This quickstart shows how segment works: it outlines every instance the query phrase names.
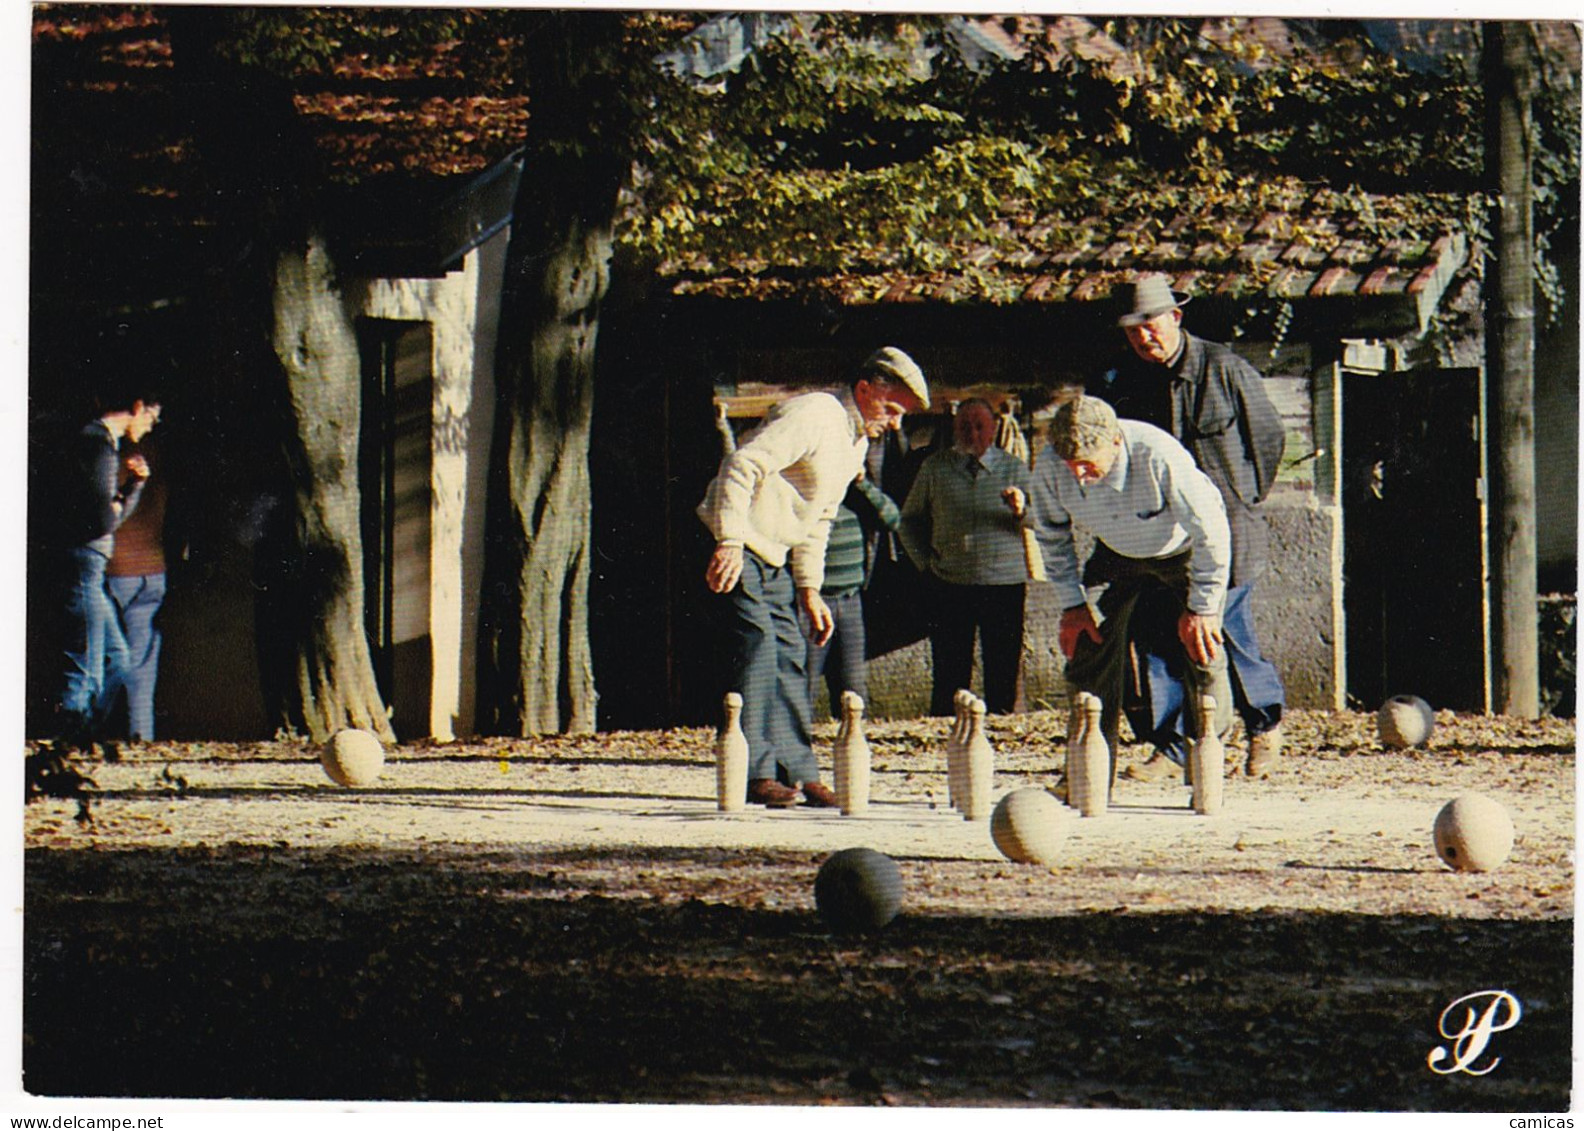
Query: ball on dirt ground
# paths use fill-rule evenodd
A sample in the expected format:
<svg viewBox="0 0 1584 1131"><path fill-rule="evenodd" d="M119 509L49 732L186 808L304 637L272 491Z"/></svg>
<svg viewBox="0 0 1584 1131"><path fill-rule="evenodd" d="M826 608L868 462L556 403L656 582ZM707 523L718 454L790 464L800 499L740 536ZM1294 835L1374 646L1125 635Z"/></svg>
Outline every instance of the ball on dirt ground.
<svg viewBox="0 0 1584 1131"><path fill-rule="evenodd" d="M342 729L326 742L320 752L321 762L329 777L338 784L349 787L359 787L373 784L381 774L385 758L384 746L373 733L359 729Z"/></svg>
<svg viewBox="0 0 1584 1131"><path fill-rule="evenodd" d="M1030 787L1015 790L1002 798L993 810L990 826L993 843L1009 860L1051 868L1058 863L1060 850L1068 835L1070 810L1046 789Z"/></svg>
<svg viewBox="0 0 1584 1131"><path fill-rule="evenodd" d="M1400 749L1421 746L1427 742L1434 728L1435 722L1433 710L1424 699L1410 695L1395 695L1388 699L1379 710L1377 717L1379 736L1384 746Z"/></svg>
<svg viewBox="0 0 1584 1131"><path fill-rule="evenodd" d="M1457 871L1484 872L1494 870L1507 859L1514 841L1514 827L1508 814L1501 804L1484 795L1471 793L1460 796L1444 806L1435 820L1433 832L1436 852L1447 865Z"/></svg>
<svg viewBox="0 0 1584 1131"><path fill-rule="evenodd" d="M820 915L830 929L839 933L866 933L880 930L896 916L902 903L902 879L896 863L887 855L865 846L838 851L828 858L819 869L815 884L815 902Z"/></svg>

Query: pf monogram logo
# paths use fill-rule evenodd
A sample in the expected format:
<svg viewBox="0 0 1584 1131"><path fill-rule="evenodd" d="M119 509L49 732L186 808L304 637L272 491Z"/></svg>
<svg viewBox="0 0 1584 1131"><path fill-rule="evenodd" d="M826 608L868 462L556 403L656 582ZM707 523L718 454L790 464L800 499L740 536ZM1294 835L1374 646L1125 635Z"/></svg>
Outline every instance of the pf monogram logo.
<svg viewBox="0 0 1584 1131"><path fill-rule="evenodd" d="M1427 1058L1429 1068L1438 1074L1447 1075L1457 1072L1478 1076L1488 1074L1500 1064L1501 1057L1493 1055L1483 1067L1477 1064L1486 1052L1493 1034L1514 1028L1522 1017L1522 1006L1518 999L1506 990L1485 990L1463 996L1450 1003L1441 1013L1438 1025L1440 1034L1451 1042L1450 1048L1439 1045L1432 1049ZM1456 1019L1460 1005L1463 1009L1461 1023Z"/></svg>

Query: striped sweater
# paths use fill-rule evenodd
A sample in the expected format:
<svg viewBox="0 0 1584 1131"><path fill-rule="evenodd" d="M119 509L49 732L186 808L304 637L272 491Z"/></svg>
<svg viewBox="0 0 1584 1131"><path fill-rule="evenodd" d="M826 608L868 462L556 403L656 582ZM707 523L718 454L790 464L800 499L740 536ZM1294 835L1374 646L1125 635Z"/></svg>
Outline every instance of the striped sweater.
<svg viewBox="0 0 1584 1131"><path fill-rule="evenodd" d="M870 508L884 529L895 531L900 523L900 512L896 505L878 486L866 478L854 481L832 520L825 558L825 576L821 591L826 597L850 595L862 589L867 582L868 570L866 539L862 521L853 506Z"/></svg>

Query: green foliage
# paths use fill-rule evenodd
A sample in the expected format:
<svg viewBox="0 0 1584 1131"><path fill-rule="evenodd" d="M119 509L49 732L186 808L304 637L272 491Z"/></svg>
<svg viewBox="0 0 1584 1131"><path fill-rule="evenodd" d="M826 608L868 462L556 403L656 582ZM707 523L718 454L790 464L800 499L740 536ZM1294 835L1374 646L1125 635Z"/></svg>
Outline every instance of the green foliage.
<svg viewBox="0 0 1584 1131"><path fill-rule="evenodd" d="M1425 242L1452 228L1484 227L1483 90L1474 55L1386 53L1352 20L1286 21L1286 41L1256 34L1253 21L1133 17L1097 23L1082 43L1061 38L1054 16L1002 21L1011 58L964 51L961 20L942 16L832 13L787 17L729 73L693 81L656 62L709 14L541 9L251 9L234 10L236 59L295 75L417 66L481 90L526 90L542 151L630 159L633 170L618 233L627 250L645 259L706 271L963 270L968 248L982 249L986 265L1030 256L1029 232L1046 251L1084 241L1096 225L1123 226L1136 249L1150 246L1166 218L1185 215L1193 238L1231 256L1247 237L1223 219L1324 188L1335 206L1384 237ZM1559 312L1562 283L1548 254L1559 233L1578 224L1579 77L1552 56L1543 57L1533 116L1540 291ZM1448 23L1445 29L1477 43L1478 25ZM967 265L989 289L995 272ZM1294 229L1292 240L1323 237Z"/></svg>
<svg viewBox="0 0 1584 1131"><path fill-rule="evenodd" d="M1278 60L1264 44L1234 31L1211 42L1199 20L1135 19L1112 21L1103 31L1128 49L1120 59L1030 48L1024 57L968 67L937 19L848 16L797 24L710 90L657 102L647 123L623 238L639 253L705 271L783 269L838 271L861 266L926 271L961 260L970 245L1000 256L1028 255L1011 221L1037 225L1046 248L1070 247L1094 221L1137 218L1131 238L1148 245L1151 225L1180 212L1207 225L1194 233L1232 255L1246 236L1212 226L1219 214L1249 215L1265 194L1289 197L1329 185L1332 205L1383 238L1426 242L1466 221L1467 201L1481 199L1483 100L1477 77L1460 57L1437 69L1409 69L1337 20ZM1558 202L1576 197L1578 146L1553 124L1537 173ZM1576 217L1576 206L1541 225L1542 236ZM1375 194L1392 194L1390 215L1375 215L1384 202Z"/></svg>

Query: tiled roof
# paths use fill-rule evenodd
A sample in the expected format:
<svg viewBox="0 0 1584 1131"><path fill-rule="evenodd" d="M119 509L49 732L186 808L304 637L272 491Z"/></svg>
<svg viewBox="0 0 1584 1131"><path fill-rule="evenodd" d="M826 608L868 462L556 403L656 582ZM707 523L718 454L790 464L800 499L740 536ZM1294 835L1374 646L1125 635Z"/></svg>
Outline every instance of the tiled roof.
<svg viewBox="0 0 1584 1131"><path fill-rule="evenodd" d="M505 158L524 137L528 115L526 94L503 83L499 89L480 89L454 44L441 44L421 61L392 66L348 51L335 59L326 75L294 80L292 103L334 179L351 183L391 174L440 177L481 172ZM110 106L114 101L154 103L171 94L175 72L170 30L161 7L137 5L44 5L35 9L33 27L35 73L56 95L73 99L81 109L80 120L90 129L93 122L128 122ZM147 172L150 183L180 179L170 165L146 160L160 155L173 156L189 141L179 133L180 118L142 118L132 127L94 139L106 156Z"/></svg>
<svg viewBox="0 0 1584 1131"><path fill-rule="evenodd" d="M1117 283L1147 271L1170 274L1176 288L1194 295L1267 295L1286 299L1395 296L1413 302L1426 318L1469 251L1467 237L1448 226L1433 239L1400 239L1394 217L1426 200L1342 193L1294 184L1250 189L1245 210L1180 211L1108 223L1098 217L1060 227L1037 220L1004 224L998 244L960 247L954 267L920 272L888 263L839 273L765 269L752 272L673 263L666 271L674 294L763 299L822 296L845 305L908 302L1050 303L1104 298Z"/></svg>
<svg viewBox="0 0 1584 1131"><path fill-rule="evenodd" d="M1184 186L1153 214L1134 213L1126 222L1095 216L1059 225L1046 216L1007 217L991 241L954 248L947 267L922 271L895 253L841 272L813 272L791 264L679 262L664 266L663 275L676 293L759 298L821 295L844 304L903 302L1062 302L1104 297L1117 281L1142 271L1167 271L1189 293L1327 298L1397 296L1415 303L1423 319L1469 251L1464 236L1450 224L1420 242L1392 238L1408 198L1351 196L1292 182L1250 186L1237 207L1197 207L1192 189ZM35 208L61 209L68 222L123 230L178 226L203 228L215 197L176 85L169 30L159 5L41 5L34 10ZM528 110L523 92L507 85L479 91L454 45L441 44L421 62L397 67L345 53L325 77L294 82L292 106L335 179L346 184L444 182L499 166L526 134ZM1115 68L1128 66L1126 52L1083 17L1008 16L972 21L987 50L1016 54L1036 45ZM1211 42L1233 25L1277 56L1292 52L1303 29L1285 20L1206 21L1202 32ZM1427 50L1418 23L1405 22L1395 31ZM388 227L403 222L394 208L380 211ZM1576 53L1577 31L1564 26L1564 38ZM69 130L70 144L55 144Z"/></svg>
<svg viewBox="0 0 1584 1131"><path fill-rule="evenodd" d="M62 278L55 301L154 304L190 290L197 280L230 270L252 238L247 211L239 212L237 153L221 156L197 132L203 86L178 67L168 7L143 5L41 5L33 11L32 214L36 229L34 256L51 256L50 270L37 278ZM504 79L493 86L473 78L454 44L441 44L418 62L395 66L344 50L326 73L299 75L273 99L232 107L234 118L277 144L294 116L334 190L325 201L356 255L371 241L385 259L415 271L444 268L459 183L484 181L480 174L501 167L526 134L527 98ZM274 166L261 164L256 175L269 176Z"/></svg>

